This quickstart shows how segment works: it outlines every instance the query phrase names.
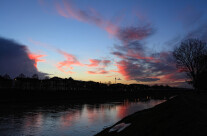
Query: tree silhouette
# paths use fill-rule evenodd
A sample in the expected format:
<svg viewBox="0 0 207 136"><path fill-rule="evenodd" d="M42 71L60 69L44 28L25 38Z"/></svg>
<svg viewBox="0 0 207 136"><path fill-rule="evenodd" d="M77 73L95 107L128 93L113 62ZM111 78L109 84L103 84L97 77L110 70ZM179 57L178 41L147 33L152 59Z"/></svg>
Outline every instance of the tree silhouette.
<svg viewBox="0 0 207 136"><path fill-rule="evenodd" d="M17 77L20 78L26 78L26 76L22 73Z"/></svg>
<svg viewBox="0 0 207 136"><path fill-rule="evenodd" d="M5 79L11 79L9 75L7 74L6 74L2 77Z"/></svg>
<svg viewBox="0 0 207 136"><path fill-rule="evenodd" d="M36 74L35 74L31 76L33 77L31 78L35 79L39 79L38 75Z"/></svg>
<svg viewBox="0 0 207 136"><path fill-rule="evenodd" d="M205 72L206 74L207 62L207 43L197 39L188 39L181 43L179 47L175 48L174 52L173 50L173 55L176 60L177 68L182 72L186 72L187 75L190 79L189 83L193 85L193 86L196 90L201 88L201 84L199 81L203 78L202 76Z"/></svg>
<svg viewBox="0 0 207 136"><path fill-rule="evenodd" d="M198 76L198 82L199 86L198 87L199 89L203 89L207 90L207 55L206 55L202 57L200 61L200 64L203 65L202 73L201 71L200 74Z"/></svg>
<svg viewBox="0 0 207 136"><path fill-rule="evenodd" d="M71 77L67 78L70 80L75 80Z"/></svg>

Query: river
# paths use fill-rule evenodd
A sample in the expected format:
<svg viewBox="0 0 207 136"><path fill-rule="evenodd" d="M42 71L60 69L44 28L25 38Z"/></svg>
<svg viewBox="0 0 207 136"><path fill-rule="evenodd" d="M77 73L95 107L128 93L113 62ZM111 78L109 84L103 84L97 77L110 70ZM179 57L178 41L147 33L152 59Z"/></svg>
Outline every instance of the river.
<svg viewBox="0 0 207 136"><path fill-rule="evenodd" d="M145 109L150 108L165 101L166 100L158 100L150 99L147 101L141 101L138 99L131 100L127 100L115 102L111 102L95 104L65 104L36 106L32 107L32 106L24 108L19 109L18 107L14 108L8 112L1 112L0 117L0 135L3 136L64 136L91 136L99 132L104 128L112 125L126 116L135 112Z"/></svg>

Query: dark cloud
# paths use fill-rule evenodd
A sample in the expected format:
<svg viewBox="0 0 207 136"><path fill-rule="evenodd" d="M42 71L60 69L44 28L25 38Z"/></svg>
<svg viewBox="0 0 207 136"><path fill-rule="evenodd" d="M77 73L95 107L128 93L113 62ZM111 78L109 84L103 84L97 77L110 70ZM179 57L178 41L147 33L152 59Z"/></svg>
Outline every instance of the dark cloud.
<svg viewBox="0 0 207 136"><path fill-rule="evenodd" d="M127 49L127 51L132 50L138 52L143 52L144 50L143 43L140 42L142 41L136 40L134 41L130 41L123 43L125 44L119 45L114 45L114 47L117 51L122 52L126 52Z"/></svg>
<svg viewBox="0 0 207 136"><path fill-rule="evenodd" d="M152 25L147 25L143 26L133 26L129 27L119 28L118 34L117 35L120 40L125 43L127 43L138 40L141 40L149 36L154 33L154 29L150 26Z"/></svg>
<svg viewBox="0 0 207 136"><path fill-rule="evenodd" d="M157 81L160 79L159 76L163 76L168 74L173 73L177 71L175 64L173 60L171 52L162 52L156 55L158 57L155 59L151 60L132 58L128 56L125 56L128 58L124 59L123 59L117 63L117 66L119 70L119 74L120 73L128 80L134 80L138 81L147 82ZM158 56L159 54L159 58Z"/></svg>
<svg viewBox="0 0 207 136"><path fill-rule="evenodd" d="M135 80L139 82L150 82L166 80L170 80L175 78L179 79L184 77L178 76L173 77L171 76L166 76L166 75L177 72L176 66L173 59L172 52L168 51L163 51L158 53L150 54L148 53L146 49L146 45L144 44L144 40L150 36L155 32L155 29L150 25L145 25L147 26L140 27L136 27L120 28L121 31L117 31L119 32L117 36L117 38L121 41L122 45L115 45L112 54L119 58L121 60L117 62L117 64L118 72L124 76L126 80Z"/></svg>
<svg viewBox="0 0 207 136"><path fill-rule="evenodd" d="M124 54L118 51L114 51L110 53L112 54L118 57L119 58L123 58L121 59L125 58Z"/></svg>
<svg viewBox="0 0 207 136"><path fill-rule="evenodd" d="M42 77L47 74L45 74L38 71L35 66L36 64L35 60L30 59L28 55L28 51L27 47L16 42L12 40L3 38L0 37L0 74L2 74L2 75L7 73L8 74L13 78L17 76L21 73L25 74L27 76L32 76L33 74L37 74L40 76L38 77Z"/></svg>

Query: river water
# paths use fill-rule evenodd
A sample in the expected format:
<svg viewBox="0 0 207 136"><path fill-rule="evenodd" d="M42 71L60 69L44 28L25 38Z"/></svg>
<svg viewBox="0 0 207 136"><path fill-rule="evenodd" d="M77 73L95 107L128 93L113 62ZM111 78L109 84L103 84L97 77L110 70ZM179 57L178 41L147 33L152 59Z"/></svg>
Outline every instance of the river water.
<svg viewBox="0 0 207 136"><path fill-rule="evenodd" d="M110 102L99 104L66 104L62 105L62 104L58 105L36 106L32 108L23 108L20 110L17 108L9 112L4 113L0 113L0 136L91 136L99 132L104 128L112 125L126 116L138 111L145 109L150 108L165 101L166 100L153 100L153 99L146 101L139 101L139 99L135 99L131 101L127 100L115 102Z"/></svg>

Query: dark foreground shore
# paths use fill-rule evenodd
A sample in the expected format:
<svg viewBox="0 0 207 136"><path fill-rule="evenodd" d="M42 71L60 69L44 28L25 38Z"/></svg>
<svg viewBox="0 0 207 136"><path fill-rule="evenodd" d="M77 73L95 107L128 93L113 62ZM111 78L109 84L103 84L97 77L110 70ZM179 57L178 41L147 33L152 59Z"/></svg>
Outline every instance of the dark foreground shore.
<svg viewBox="0 0 207 136"><path fill-rule="evenodd" d="M191 93L189 94L183 94L171 99L166 102L159 105L153 108L137 112L123 119L112 126L104 130L96 135L94 136L206 136L207 134L207 94L205 93L199 94ZM131 124L120 132L115 131L109 132L111 130L120 123Z"/></svg>

